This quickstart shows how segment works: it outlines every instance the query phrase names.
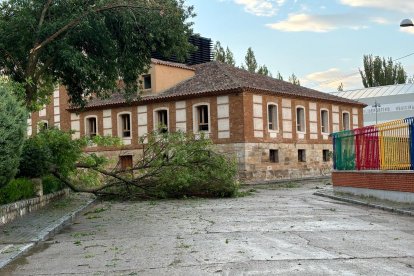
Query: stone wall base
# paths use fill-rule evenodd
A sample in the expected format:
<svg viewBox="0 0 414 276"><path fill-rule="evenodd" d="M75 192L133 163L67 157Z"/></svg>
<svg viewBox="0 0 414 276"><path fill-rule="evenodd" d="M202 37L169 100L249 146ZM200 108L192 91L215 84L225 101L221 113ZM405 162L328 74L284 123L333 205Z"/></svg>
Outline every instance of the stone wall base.
<svg viewBox="0 0 414 276"><path fill-rule="evenodd" d="M361 196L375 197L376 198L388 200L397 202L406 203L414 203L414 193L402 192L395 191L379 190L361 188L347 187L337 186L333 188L334 192L348 193L351 194Z"/></svg>
<svg viewBox="0 0 414 276"><path fill-rule="evenodd" d="M26 214L39 209L51 202L55 200L64 196L68 195L70 191L69 189L65 189L51 194L30 199L23 200L16 202L0 206L0 226Z"/></svg>

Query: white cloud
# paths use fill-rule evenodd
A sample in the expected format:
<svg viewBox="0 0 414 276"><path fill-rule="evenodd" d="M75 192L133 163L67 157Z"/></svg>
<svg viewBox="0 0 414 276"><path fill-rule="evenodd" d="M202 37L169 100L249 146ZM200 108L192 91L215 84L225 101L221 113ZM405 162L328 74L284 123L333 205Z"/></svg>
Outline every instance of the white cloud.
<svg viewBox="0 0 414 276"><path fill-rule="evenodd" d="M249 13L253 14L257 16L272 16L276 14L280 6L284 4L286 0L234 0L235 3L244 6L244 10Z"/></svg>
<svg viewBox="0 0 414 276"><path fill-rule="evenodd" d="M407 33L412 34L414 35L414 27L404 27L399 29L401 30L399 31Z"/></svg>
<svg viewBox="0 0 414 276"><path fill-rule="evenodd" d="M409 14L412 14L414 10L414 1L410 0L391 0L393 1L387 0L341 0L342 4L354 7L366 7L377 8L385 10L389 10L396 11Z"/></svg>
<svg viewBox="0 0 414 276"><path fill-rule="evenodd" d="M344 90L348 90L357 89L362 87L362 82L359 73L351 72L344 72L337 68L332 68L325 71L317 72L312 73L307 75L303 78L301 78L301 83L305 86L317 90L327 92L331 92L336 91L339 85L343 82Z"/></svg>
<svg viewBox="0 0 414 276"><path fill-rule="evenodd" d="M313 15L301 13L299 14L289 14L288 19L280 22L266 25L270 28L282 31L289 32L327 32L332 31L339 28L348 28L356 30L368 27L363 23L367 19L364 16L352 14Z"/></svg>

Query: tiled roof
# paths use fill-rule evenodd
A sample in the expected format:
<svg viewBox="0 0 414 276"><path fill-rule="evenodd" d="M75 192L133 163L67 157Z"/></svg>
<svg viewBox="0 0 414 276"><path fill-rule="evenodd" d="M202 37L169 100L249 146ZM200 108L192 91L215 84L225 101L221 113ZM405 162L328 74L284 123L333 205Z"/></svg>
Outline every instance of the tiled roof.
<svg viewBox="0 0 414 276"><path fill-rule="evenodd" d="M172 62L168 61L161 60L153 58L151 58L151 63L154 64L163 65L173 67L190 70L194 71L195 69L192 67L185 64Z"/></svg>
<svg viewBox="0 0 414 276"><path fill-rule="evenodd" d="M216 94L234 91L244 91L242 90L263 92L271 94L292 96L331 101L342 103L366 106L363 103L325 93L279 80L270 77L257 74L219 62L215 61L192 66L195 70L194 76L154 96L150 96L142 97L140 101L146 102L150 101L161 100L177 97L211 94L216 93ZM106 100L92 100L87 107L95 107L113 105L119 105L125 102L121 95L117 94Z"/></svg>

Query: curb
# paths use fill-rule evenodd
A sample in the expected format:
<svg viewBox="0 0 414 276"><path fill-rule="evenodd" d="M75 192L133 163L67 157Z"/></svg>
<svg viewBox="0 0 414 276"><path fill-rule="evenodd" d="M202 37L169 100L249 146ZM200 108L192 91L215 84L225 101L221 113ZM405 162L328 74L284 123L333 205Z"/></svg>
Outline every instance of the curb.
<svg viewBox="0 0 414 276"><path fill-rule="evenodd" d="M341 201L358 205L370 207L387 211L401 214L403 215L414 216L414 212L405 210L397 209L398 208L389 207L381 205L373 204L361 201L343 197L332 195L327 194L320 192L316 192L312 194L315 195L328 198L329 198Z"/></svg>
<svg viewBox="0 0 414 276"><path fill-rule="evenodd" d="M15 254L11 255L8 259L4 260L0 260L0 269L4 268L7 265L34 247L38 243L46 240L52 237L56 234L63 228L75 219L76 216L95 202L97 199L96 197L86 202L86 203L70 213L67 214L62 217L53 224L41 230L38 236L26 244L21 247Z"/></svg>

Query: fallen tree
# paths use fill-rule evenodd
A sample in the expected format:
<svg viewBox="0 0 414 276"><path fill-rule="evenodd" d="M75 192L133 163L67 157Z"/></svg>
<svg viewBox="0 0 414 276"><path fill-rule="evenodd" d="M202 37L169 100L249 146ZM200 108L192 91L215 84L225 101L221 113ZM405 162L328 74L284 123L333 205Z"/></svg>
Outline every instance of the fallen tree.
<svg viewBox="0 0 414 276"><path fill-rule="evenodd" d="M173 198L194 196L207 197L226 197L233 196L238 190L236 162L225 155L215 152L209 139L179 132L175 133L151 133L142 138L143 145L142 154L132 166L124 169L120 168L119 164L113 168L109 169L108 160L95 154L87 154L82 151L90 143L110 145L119 147L119 155L123 154L122 146L116 138L109 138L95 137L92 141L86 139L72 140L69 134L53 128L42 132L30 139L39 139L38 143L30 143L34 145L39 145L53 152L47 165L47 171L57 178L75 192L87 192L99 195L114 195L123 198L139 197L144 198ZM25 158L31 162L37 162L32 158ZM26 163L23 157L22 166Z"/></svg>

